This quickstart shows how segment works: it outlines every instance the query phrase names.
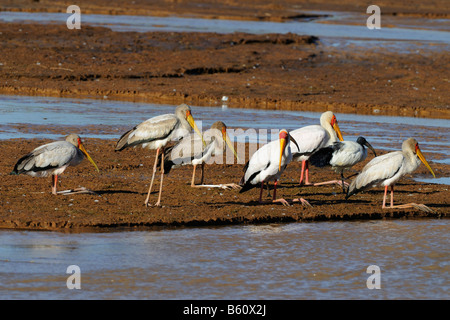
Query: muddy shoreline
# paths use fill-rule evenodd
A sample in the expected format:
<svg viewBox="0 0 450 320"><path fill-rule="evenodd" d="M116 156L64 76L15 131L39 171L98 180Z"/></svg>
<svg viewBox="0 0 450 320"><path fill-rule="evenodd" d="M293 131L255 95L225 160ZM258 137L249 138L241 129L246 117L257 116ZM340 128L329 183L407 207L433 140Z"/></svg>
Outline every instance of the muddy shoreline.
<svg viewBox="0 0 450 320"><path fill-rule="evenodd" d="M289 207L278 204L258 204L259 187L241 194L237 191L212 188L190 188L192 166L186 166L174 169L164 179L162 207L144 207L144 202L150 179L154 153L141 148L127 149L121 152L114 152L115 140L87 139L84 144L101 170L98 174L89 162L85 161L80 166L68 168L59 180L58 190L86 187L98 194L51 195L50 178L35 178L25 175L9 175L17 159L28 151L50 140L32 139L12 139L0 141L0 146L8 156L0 158L0 228L13 229L65 231L69 232L121 230L134 230L146 228L197 226L214 226L238 224L327 221L342 221L376 219L450 218L447 200L449 187L445 185L415 182L410 175L402 179L396 187L395 204L412 202L423 203L430 207L435 213L427 213L411 209L382 210L381 206L383 194L382 188L375 188L345 200L340 186L336 185L309 187L298 187L301 163L290 163L283 176L277 195L286 199L304 198L312 204L312 208L305 207L297 203ZM241 177L243 164L212 164L205 167L205 184L237 183ZM319 182L337 178L336 174L328 168L311 168L311 181ZM430 162L437 176L449 175L449 166ZM421 165L414 175L427 174L427 169ZM157 198L157 188L153 189L150 202L155 203ZM370 155L364 163L354 167L355 172L371 159ZM201 177L197 174L197 183ZM155 181L159 187L159 178Z"/></svg>
<svg viewBox="0 0 450 320"><path fill-rule="evenodd" d="M155 0L151 1L139 0L130 1L116 0L108 1L104 0L94 1L78 0L77 5L87 14L132 15L167 16L174 15L188 17L199 17L209 19L222 19L278 21L307 18L314 16L307 11L333 11L358 12L365 13L368 4L357 0L348 0L331 2L326 0L283 0L279 1L261 0L236 2L232 0L218 1L211 0L179 1ZM430 3L418 0L406 1L381 0L376 3L381 8L384 15L391 16L402 16L436 18L448 18L450 14L450 6L447 0L437 0ZM66 12L67 3L57 1L0 0L0 11L51 12Z"/></svg>
<svg viewBox="0 0 450 320"><path fill-rule="evenodd" d="M201 106L221 105L223 96L228 97L227 107L324 112L328 110L343 113L370 114L450 119L448 80L445 75L450 73L450 62L447 52L421 50L410 53L398 53L390 50L366 49L355 47L344 49L324 45L318 37L287 34L254 35L242 33L233 34L157 32L116 32L100 27L83 27L82 32L68 32L66 26L30 24L1 24L2 59L0 67L0 94L105 99L174 104L186 103Z"/></svg>
<svg viewBox="0 0 450 320"><path fill-rule="evenodd" d="M2 50L0 65L0 95L31 95L177 104L184 103L199 106L222 105L222 97L226 96L228 107L322 112L330 109L337 113L370 114L450 119L450 95L449 86L450 62L448 52L425 46L398 51L382 47L366 48L358 44L344 47L326 45L319 37L290 34L273 34L257 35L241 33L115 32L107 28L83 26L81 31L67 29L66 25L47 25L28 23L0 23ZM98 195L51 196L50 179L9 175L17 159L48 140L23 138L0 141L4 157L0 157L0 229L46 230L70 232L147 229L164 227L215 226L231 224L389 219L449 218L448 185L414 182L413 175L428 175L427 169L423 165L412 175L404 177L396 187L395 204L413 202L424 203L435 212L429 213L406 209L386 210L381 209L383 189L375 188L352 197L346 202L340 186L298 187L300 163L289 164L277 194L287 199L303 197L314 207L309 208L296 204L288 208L278 204L260 205L257 201L260 192L257 188L241 194L234 190L190 188L192 166L174 169L164 180L162 208L148 207L143 205L151 175L154 153L138 148L114 153L114 140L87 139L86 146L102 171L97 174L88 162L67 170L59 181L59 191L83 186L95 191ZM78 1L83 13L166 16L171 15L216 19L279 21L310 19L316 17L307 10L365 12L367 6L356 0L345 0L333 5L321 0L308 1L286 0L275 3L265 0L246 2L201 0L197 1L100 1ZM385 15L444 19L450 17L449 1L439 0L429 4L422 1L386 1L378 2ZM0 11L65 12L67 4L57 1L24 1L0 0ZM242 174L243 164L228 165L208 165L205 172L206 183L211 184L238 182ZM312 182L336 179L336 174L328 168L311 168ZM449 166L430 161L437 176L449 176ZM354 167L353 174L370 160L371 155L364 162ZM46 129L56 131L62 129L56 124ZM154 190L151 201L156 202L157 194Z"/></svg>

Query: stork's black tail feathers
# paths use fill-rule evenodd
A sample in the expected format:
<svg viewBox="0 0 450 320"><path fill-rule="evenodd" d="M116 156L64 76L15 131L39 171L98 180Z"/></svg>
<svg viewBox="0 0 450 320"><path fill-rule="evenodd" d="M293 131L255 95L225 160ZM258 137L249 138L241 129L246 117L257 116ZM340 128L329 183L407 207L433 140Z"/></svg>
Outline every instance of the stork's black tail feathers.
<svg viewBox="0 0 450 320"><path fill-rule="evenodd" d="M256 186L250 183L257 174L259 174L259 172L257 172L248 179L246 183L245 180L245 174L247 170L249 165L249 160L245 165L243 169L244 174L239 182L239 184L242 188L240 189L239 193L242 193L252 189Z"/></svg>
<svg viewBox="0 0 450 320"><path fill-rule="evenodd" d="M324 167L328 165L329 165L333 155L334 149L332 146L331 146L320 149L309 157L309 162L313 165L317 167Z"/></svg>
<svg viewBox="0 0 450 320"><path fill-rule="evenodd" d="M240 187L241 185L242 187L239 192L240 193L242 193L252 189L257 186L252 184L251 184L247 182L248 183L245 183L244 185L243 180L242 178L241 181L239 183Z"/></svg>

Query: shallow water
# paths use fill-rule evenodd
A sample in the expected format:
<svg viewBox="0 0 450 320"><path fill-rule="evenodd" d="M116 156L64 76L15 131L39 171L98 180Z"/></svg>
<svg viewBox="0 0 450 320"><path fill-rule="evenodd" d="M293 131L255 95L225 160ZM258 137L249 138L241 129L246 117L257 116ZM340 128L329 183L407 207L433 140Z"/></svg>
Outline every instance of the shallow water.
<svg viewBox="0 0 450 320"><path fill-rule="evenodd" d="M300 223L202 228L163 229L159 231L146 231L68 234L64 233L0 230L0 299L7 299L380 299L450 299L450 251L449 243L450 227L447 220L426 220ZM77 265L80 269L81 289L68 290L66 283L69 276L66 272L69 265ZM371 264L380 267L381 289L368 289L366 283L369 276L367 269Z"/></svg>
<svg viewBox="0 0 450 320"><path fill-rule="evenodd" d="M309 13L329 15L323 18L282 22L252 21L192 18L140 16L81 14L81 24L104 27L121 32L127 31L142 32L158 31L169 32L207 32L226 33L241 32L253 34L280 33L291 33L316 36L323 40L324 44L344 47L352 45L375 49L382 44L384 49L401 50L412 50L423 48L423 44L427 44L426 48L432 50L448 50L450 43L448 23L445 19L436 19L416 18L408 20L404 18L388 18L387 26L397 25L400 27L382 27L377 30L371 30L366 27L366 21L369 15L344 12L327 12L315 11ZM51 23L64 24L71 14L64 13L0 12L0 22L29 22L51 24Z"/></svg>
<svg viewBox="0 0 450 320"><path fill-rule="evenodd" d="M103 100L16 96L0 95L0 139L23 138L37 138L60 139L68 132L74 131L87 138L118 139L123 132L149 118L165 113L172 113L176 106L170 105ZM436 162L450 164L450 128L448 120L440 119L348 114L336 113L340 128L346 140L356 141L357 137L362 135L376 148L388 150L400 150L402 141L413 135L419 141L422 150L428 159ZM223 121L230 129L228 133L233 142L257 142L261 144L276 138L279 129L293 130L307 125L318 124L321 113L312 112L226 108L219 106L203 107L191 106L194 118L200 129L206 130L217 120ZM264 133L268 135L265 139L257 140ZM52 130L48 129L57 126Z"/></svg>

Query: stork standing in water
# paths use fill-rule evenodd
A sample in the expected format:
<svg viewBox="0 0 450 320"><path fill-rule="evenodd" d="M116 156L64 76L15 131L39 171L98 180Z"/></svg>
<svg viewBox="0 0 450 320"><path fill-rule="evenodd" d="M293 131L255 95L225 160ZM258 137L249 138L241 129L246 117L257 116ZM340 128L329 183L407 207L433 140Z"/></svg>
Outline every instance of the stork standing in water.
<svg viewBox="0 0 450 320"><path fill-rule="evenodd" d="M366 189L380 185L385 187L383 202L382 208L415 208L430 212L433 210L422 204L411 203L394 206L393 201L394 185L404 175L409 174L416 170L422 161L432 174L434 178L436 176L420 150L418 142L413 138L409 138L402 143L402 151L391 152L381 156L376 157L369 162L352 182L348 189L346 199L353 195ZM387 192L389 185L391 188L391 198L390 207L386 207L386 202Z"/></svg>
<svg viewBox="0 0 450 320"><path fill-rule="evenodd" d="M46 177L51 175L52 179L52 195L62 194L85 193L95 193L85 188L80 188L72 190L68 190L57 192L57 185L58 175L60 175L70 166L75 166L81 163L85 157L93 164L97 171L99 171L97 166L84 147L80 137L76 134L71 134L63 141L58 141L40 146L18 160L11 174L27 174L34 177Z"/></svg>
<svg viewBox="0 0 450 320"><path fill-rule="evenodd" d="M166 114L154 117L147 120L136 126L122 135L116 145L115 150L120 151L128 147L133 147L141 144L143 148L147 148L151 150L156 150L156 155L154 164L152 177L147 197L144 204L149 207L149 200L157 168L158 158L161 153L162 163L164 162L164 149L169 142L180 138L189 134L192 128L196 131L199 136L202 137L201 131L197 127L191 114L191 108L185 104L181 104L176 109L174 114ZM161 166L161 173L159 195L155 206L160 206L163 182L164 170L164 166Z"/></svg>
<svg viewBox="0 0 450 320"><path fill-rule="evenodd" d="M312 125L304 127L291 131L289 135L299 142L299 148L291 144L293 157L293 161L302 161L302 165L300 181L300 185L304 184L307 185L316 185L309 182L309 160L310 156L322 148L332 144L338 140L343 141L343 138L336 117L332 111L325 111L320 118L320 125ZM327 182L320 184L325 184L336 183L336 180Z"/></svg>
<svg viewBox="0 0 450 320"><path fill-rule="evenodd" d="M239 183L242 187L240 193L247 191L253 188L259 183L261 183L259 202L263 203L262 198L262 194L265 182L274 181L273 199L271 203L281 202L284 205L290 205L284 198L276 199L276 194L277 182L286 167L292 159L290 140L299 148L295 139L284 129L279 132L279 139L271 142L263 146L255 152L247 163L244 169L244 175ZM293 202L300 202L305 205L311 206L305 199L300 198L298 199L294 199Z"/></svg>
<svg viewBox="0 0 450 320"><path fill-rule="evenodd" d="M193 165L193 171L191 183L191 187L214 187L226 189L232 188L235 189L240 189L239 185L232 183L228 184L210 185L203 185L204 175L204 164L214 156L221 156L227 147L228 146L238 160L237 154L227 134L227 127L223 122L217 121L212 125L210 129L203 133L203 138L206 145L202 144L202 139L198 135L192 134L183 138L179 143L167 149L165 153L171 153L164 159L164 172L168 174L173 167L177 167L183 165ZM201 165L201 180L200 185L195 185L195 174L197 165Z"/></svg>
<svg viewBox="0 0 450 320"><path fill-rule="evenodd" d="M368 154L367 147L372 151L376 158L376 152L369 142L363 137L358 137L357 142L349 141L335 142L331 145L321 149L310 156L309 160L312 165L319 167L331 166L337 173L341 175L341 182L344 194L345 192L344 183L344 171L352 167L356 164L366 159ZM317 183L314 185L320 185L323 183ZM338 179L333 182L338 182Z"/></svg>

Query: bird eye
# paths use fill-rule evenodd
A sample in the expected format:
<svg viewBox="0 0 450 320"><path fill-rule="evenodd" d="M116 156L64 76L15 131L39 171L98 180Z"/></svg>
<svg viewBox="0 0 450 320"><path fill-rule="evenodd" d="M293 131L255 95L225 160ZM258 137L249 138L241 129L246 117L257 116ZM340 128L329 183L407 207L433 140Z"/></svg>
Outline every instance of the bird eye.
<svg viewBox="0 0 450 320"><path fill-rule="evenodd" d="M331 125L333 126L336 122L337 121L335 116L333 116L331 120Z"/></svg>

